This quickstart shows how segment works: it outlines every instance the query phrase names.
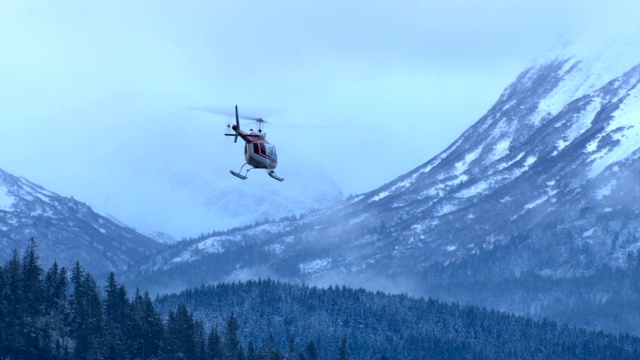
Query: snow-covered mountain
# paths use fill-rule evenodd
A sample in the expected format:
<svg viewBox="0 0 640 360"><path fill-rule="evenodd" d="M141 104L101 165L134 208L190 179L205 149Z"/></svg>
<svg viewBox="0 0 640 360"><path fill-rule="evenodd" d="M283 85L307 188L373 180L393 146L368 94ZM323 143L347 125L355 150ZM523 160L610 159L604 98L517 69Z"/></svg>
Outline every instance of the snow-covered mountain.
<svg viewBox="0 0 640 360"><path fill-rule="evenodd" d="M640 300L640 184L640 57L630 56L629 42L620 41L596 54L580 52L580 46L572 46L547 56L521 73L505 90L489 111L442 153L412 171L371 192L348 200L338 206L294 218L213 234L172 247L141 267L134 277L161 290L221 281L269 276L282 279L317 284L345 283L371 288L434 296L535 316L548 316L582 325L640 333L640 312L632 305Z"/></svg>
<svg viewBox="0 0 640 360"><path fill-rule="evenodd" d="M60 196L29 181L0 170L0 258L9 259L14 249L22 252L31 237L35 237L43 266L48 267L56 260L59 264L69 267L78 261L99 280L110 271L121 271L162 249L162 245L93 211L90 207L74 199Z"/></svg>

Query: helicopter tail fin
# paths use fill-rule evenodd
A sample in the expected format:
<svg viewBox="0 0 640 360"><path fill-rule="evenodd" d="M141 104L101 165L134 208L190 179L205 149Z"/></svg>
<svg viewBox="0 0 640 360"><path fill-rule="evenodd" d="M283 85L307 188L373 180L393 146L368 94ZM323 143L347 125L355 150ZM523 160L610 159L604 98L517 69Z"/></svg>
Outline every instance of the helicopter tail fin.
<svg viewBox="0 0 640 360"><path fill-rule="evenodd" d="M236 124L234 143L238 142L237 141L237 140L240 130L239 118L238 111L238 107L236 104L235 108Z"/></svg>

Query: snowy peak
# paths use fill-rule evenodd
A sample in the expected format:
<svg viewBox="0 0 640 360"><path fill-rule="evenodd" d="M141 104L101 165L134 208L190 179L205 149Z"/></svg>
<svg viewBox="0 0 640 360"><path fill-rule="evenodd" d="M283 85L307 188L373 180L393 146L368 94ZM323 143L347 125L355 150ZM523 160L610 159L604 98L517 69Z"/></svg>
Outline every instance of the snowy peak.
<svg viewBox="0 0 640 360"><path fill-rule="evenodd" d="M24 179L15 177L5 172L0 169L0 210L7 211L11 210L14 206L14 204L19 205L20 200L25 199L29 201L39 199L48 203L55 194L49 192L41 187L30 182Z"/></svg>
<svg viewBox="0 0 640 360"><path fill-rule="evenodd" d="M526 156L526 152L515 150L521 147L537 129L543 116L539 114L538 106L560 83L564 65L568 61L555 61L539 67L526 70L505 90L496 104L475 124L471 127L447 149L433 159L396 181L382 187L380 192L375 191L367 195L368 201L377 201L391 194L407 189L412 185L412 192L421 187L420 198L439 198L475 178L489 174L499 177L508 172L512 173L509 177L514 176L526 170L534 160L535 156ZM477 191L486 192L488 186L497 182L488 181L475 186ZM474 193L473 189L468 188L464 193ZM525 90L528 96L522 96Z"/></svg>
<svg viewBox="0 0 640 360"><path fill-rule="evenodd" d="M639 96L640 66L635 66L607 81L599 77L585 76L585 63L570 57L537 65L525 71L509 86L491 109L443 153L410 173L363 197L360 201L369 203L375 213L385 213L385 223L394 223L390 213L408 217L397 230L404 235L404 247L410 249L415 239L430 239L421 245L442 256L426 256L425 261L457 261L506 241L517 232L562 218L566 221L580 221L577 208L597 205L594 201L602 200L604 196L621 198L630 194L629 184L637 177L633 174L640 153ZM636 201L629 198L624 205L636 210ZM604 262L615 266L618 253ZM620 250L632 255L634 250ZM595 83L602 85L593 89ZM633 190L634 198L639 194Z"/></svg>
<svg viewBox="0 0 640 360"><path fill-rule="evenodd" d="M579 91L581 83L576 84L576 79L585 80L572 74L581 71L581 62L569 59L554 61L529 69L521 74L504 92L493 108L444 152L417 169L367 196L367 201L378 201L392 194L399 193L416 183L411 189L412 197L420 187L420 198L439 198L448 194L460 198L489 193L507 181L511 181L528 170L537 162L551 161L565 151L572 153L579 151L590 155L584 160L591 165L588 173L592 178L609 165L627 157L639 147L638 127L635 123L638 115L638 83L640 71L637 66L608 82L591 93L584 95ZM416 184L418 178L425 179Z"/></svg>
<svg viewBox="0 0 640 360"><path fill-rule="evenodd" d="M14 176L0 169L0 241L2 245L0 252L6 260L14 249L22 249L30 237L36 237L39 248L39 253L46 267L56 260L59 264L70 266L76 261L80 261L98 277L108 272L121 270L162 248L160 244L128 228L117 224L109 219L94 212L90 207L71 198L63 197L45 189L25 179Z"/></svg>
<svg viewBox="0 0 640 360"><path fill-rule="evenodd" d="M0 169L0 211L12 212L14 215L31 216L43 216L51 218L61 218L65 216L63 209L68 208L74 209L80 215L91 211L89 207L72 199L60 196L41 187L23 178L16 177L5 172Z"/></svg>

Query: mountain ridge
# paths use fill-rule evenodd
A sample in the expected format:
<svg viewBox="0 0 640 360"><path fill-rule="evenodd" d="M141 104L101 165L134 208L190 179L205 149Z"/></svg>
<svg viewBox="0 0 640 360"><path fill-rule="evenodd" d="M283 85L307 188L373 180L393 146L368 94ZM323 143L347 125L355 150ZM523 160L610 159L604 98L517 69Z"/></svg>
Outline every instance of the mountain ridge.
<svg viewBox="0 0 640 360"><path fill-rule="evenodd" d="M10 258L11 250L21 248L32 237L36 237L43 262L47 267L55 261L70 268L73 263L80 261L87 264L87 268L97 276L105 275L110 271L121 271L162 249L162 245L130 228L121 225L93 211L89 206L74 199L61 196L23 178L12 175L0 169L0 241L2 245L0 252L3 258Z"/></svg>

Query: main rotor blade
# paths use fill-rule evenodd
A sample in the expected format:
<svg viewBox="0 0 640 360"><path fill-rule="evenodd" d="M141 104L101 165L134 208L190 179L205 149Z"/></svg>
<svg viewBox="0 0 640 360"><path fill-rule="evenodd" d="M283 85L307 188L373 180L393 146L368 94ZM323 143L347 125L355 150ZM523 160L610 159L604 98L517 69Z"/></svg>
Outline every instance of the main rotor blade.
<svg viewBox="0 0 640 360"><path fill-rule="evenodd" d="M276 108L238 107L239 119L251 120L263 123L268 122L263 118L274 116L287 111L286 109ZM189 109L219 115L235 118L235 109L232 107L208 106L204 106L200 107L189 107ZM262 114L259 116L254 114Z"/></svg>
<svg viewBox="0 0 640 360"><path fill-rule="evenodd" d="M229 110L229 109L225 107L211 106L205 106L201 107L188 107L188 109L198 111L214 114L219 115L234 117L236 115L235 114L233 109Z"/></svg>

